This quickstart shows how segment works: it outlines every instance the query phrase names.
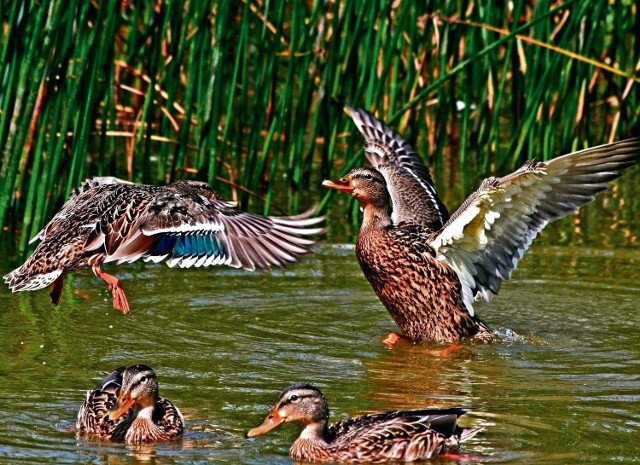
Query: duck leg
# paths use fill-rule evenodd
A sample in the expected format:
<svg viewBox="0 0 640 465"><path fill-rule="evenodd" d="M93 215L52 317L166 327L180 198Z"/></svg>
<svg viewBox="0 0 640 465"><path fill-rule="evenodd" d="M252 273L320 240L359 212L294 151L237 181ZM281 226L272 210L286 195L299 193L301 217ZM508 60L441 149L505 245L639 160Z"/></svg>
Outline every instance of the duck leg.
<svg viewBox="0 0 640 465"><path fill-rule="evenodd" d="M51 300L53 305L56 306L60 303L64 280L64 275L60 275L53 283L50 293Z"/></svg>
<svg viewBox="0 0 640 465"><path fill-rule="evenodd" d="M109 289L113 296L113 307L126 315L130 313L130 308L124 290L121 285L119 279L105 272L101 269L99 264L92 264L92 270L97 277L105 281L109 285Z"/></svg>

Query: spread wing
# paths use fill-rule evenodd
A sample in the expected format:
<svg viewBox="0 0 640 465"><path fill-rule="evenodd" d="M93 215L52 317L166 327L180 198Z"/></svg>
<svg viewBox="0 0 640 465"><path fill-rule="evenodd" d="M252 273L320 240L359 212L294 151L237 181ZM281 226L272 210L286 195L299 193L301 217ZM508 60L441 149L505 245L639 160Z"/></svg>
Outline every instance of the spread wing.
<svg viewBox="0 0 640 465"><path fill-rule="evenodd" d="M324 228L316 227L325 217L313 217L313 210L301 215L288 217L268 217L247 213L237 209L231 202L207 200L187 211L178 211L174 209L166 209L161 212L147 215L141 225L141 231L146 235L162 234L163 238L148 255L149 259L156 260L165 254L167 245L173 244L169 256L168 265L186 267L219 264L250 270L257 268L264 269L274 266L282 266L288 262L296 262L298 256L309 253L312 246L318 243L308 237L322 233ZM151 204L150 210L156 208Z"/></svg>
<svg viewBox="0 0 640 465"><path fill-rule="evenodd" d="M500 179L492 178L486 179L477 191L468 198L430 242L438 254L438 258L448 263L457 273L462 283L465 304L472 315L474 297L479 296L488 301L499 291L502 281L510 278L511 274L537 234L549 222L574 212L580 207L593 201L596 194L608 188L607 183L619 177L623 170L635 164L640 158L640 138L635 138L572 153L546 162L530 161L515 172Z"/></svg>
<svg viewBox="0 0 640 465"><path fill-rule="evenodd" d="M447 209L440 200L437 194L428 169L414 150L398 133L387 126L365 110L353 108L345 104L345 110L352 119L365 138L365 154L370 163L384 176L387 183L387 187L393 203L393 223L407 222L424 224L430 226L434 231L440 229L449 216Z"/></svg>
<svg viewBox="0 0 640 465"><path fill-rule="evenodd" d="M113 208L114 212L100 223L87 241L86 249L91 250L104 246L107 256L105 261L130 262L140 258L156 262L166 259L169 266L189 267L193 266L226 265L250 270L267 268L297 261L298 256L308 253L317 242L308 237L325 231L317 225L323 221L325 217L313 217L313 210L299 216L281 217L266 217L244 212L235 207L234 203L222 200L215 196L194 192L179 191L164 188L156 189L150 199L148 192L142 191L128 199L127 205Z"/></svg>

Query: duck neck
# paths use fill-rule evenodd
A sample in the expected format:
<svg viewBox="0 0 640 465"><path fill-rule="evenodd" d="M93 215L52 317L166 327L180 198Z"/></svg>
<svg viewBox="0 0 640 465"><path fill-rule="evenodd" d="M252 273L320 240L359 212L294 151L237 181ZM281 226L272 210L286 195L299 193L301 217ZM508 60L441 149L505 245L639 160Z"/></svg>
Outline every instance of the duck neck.
<svg viewBox="0 0 640 465"><path fill-rule="evenodd" d="M379 206L372 204L363 205L363 218L362 227L363 229L374 228L383 228L392 224L391 213L390 209L387 205L383 206Z"/></svg>
<svg viewBox="0 0 640 465"><path fill-rule="evenodd" d="M153 420L154 406L146 406L134 412L134 418L128 431L125 439L127 443L133 443L152 442L160 438L163 431L155 424Z"/></svg>
<svg viewBox="0 0 640 465"><path fill-rule="evenodd" d="M319 421L306 424L299 437L300 438L314 441L321 440L327 442L327 420L325 419Z"/></svg>
<svg viewBox="0 0 640 465"><path fill-rule="evenodd" d="M317 460L325 457L329 446L330 438L328 438L327 423L327 419L320 421L306 424L299 436L290 448L290 455L295 460Z"/></svg>

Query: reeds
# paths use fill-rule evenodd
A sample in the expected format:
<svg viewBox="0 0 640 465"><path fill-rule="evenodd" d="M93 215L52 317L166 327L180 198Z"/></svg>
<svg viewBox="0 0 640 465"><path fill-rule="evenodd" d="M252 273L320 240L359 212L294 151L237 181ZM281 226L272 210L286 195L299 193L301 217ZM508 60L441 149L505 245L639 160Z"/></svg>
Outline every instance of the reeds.
<svg viewBox="0 0 640 465"><path fill-rule="evenodd" d="M25 253L28 241L82 180L91 175L116 175L133 181L157 184L188 176L207 180L227 195L236 196L245 207L254 194L261 200L253 209L293 211L324 196L318 182L360 162L358 134L341 112L341 101L373 110L400 130L425 156L441 182L459 173L475 178L492 170L509 170L528 157L549 158L559 153L629 136L638 129L640 47L636 32L640 17L636 5L628 2L551 1L498 3L422 2L292 1L249 0L216 2L43 0L36 2L1 0L3 38L0 53L0 225L3 231L19 231L19 253Z"/></svg>

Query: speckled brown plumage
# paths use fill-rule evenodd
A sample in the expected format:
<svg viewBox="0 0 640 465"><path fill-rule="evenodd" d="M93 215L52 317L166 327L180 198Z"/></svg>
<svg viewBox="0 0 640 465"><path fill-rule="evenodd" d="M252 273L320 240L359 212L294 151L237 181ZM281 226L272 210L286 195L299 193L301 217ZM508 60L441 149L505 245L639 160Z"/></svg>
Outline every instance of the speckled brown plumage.
<svg viewBox="0 0 640 465"><path fill-rule="evenodd" d="M340 180L323 182L325 187L349 193L359 201L364 216L356 246L356 254L366 277L406 338L414 342L429 340L445 342L470 337L487 341L492 339L491 330L475 316L473 304L476 299L491 300L511 274L537 234L549 222L567 215L590 202L626 169L637 163L640 158L640 137L579 151L545 162L529 161L515 172L501 178L487 178L451 217L436 193L430 174L413 149L396 133L366 111L347 107L347 111L365 138L365 154L373 167L356 168Z"/></svg>
<svg viewBox="0 0 640 465"><path fill-rule="evenodd" d="M361 226L356 245L356 255L364 274L382 303L387 309L404 336L415 342L420 342L426 339L441 341L451 341L464 337L474 337L486 341L491 339L492 333L486 325L467 311L461 297L461 284L455 272L443 262L437 259L435 251L428 243L432 236L422 225L403 223L395 226L391 224L384 226L369 222Z"/></svg>
<svg viewBox="0 0 640 465"><path fill-rule="evenodd" d="M79 436L90 438L125 442L131 444L149 443L172 440L180 437L184 429L184 420L178 408L168 400L158 395L158 386L155 374L151 368L145 365L134 365L127 368L121 367L112 372L93 390L87 392L87 396L78 413L76 423L76 431ZM113 412L121 407L122 411L117 418L113 418Z"/></svg>
<svg viewBox="0 0 640 465"><path fill-rule="evenodd" d="M301 422L305 427L290 449L290 455L295 460L318 462L365 462L370 463L394 461L413 461L426 459L436 455L458 451L460 443L476 435L483 428L462 428L457 425L457 419L466 412L459 408L384 412L350 418L332 425L328 425L329 411L327 403L319 389L307 384L294 384L283 391L271 412L260 425L247 433L247 437L254 437L265 433L285 422Z"/></svg>
<svg viewBox="0 0 640 465"><path fill-rule="evenodd" d="M265 217L240 211L233 203L224 200L205 183L196 181L179 181L168 186L150 186L127 183L114 178L95 178L84 183L40 233L33 239L42 241L22 266L3 277L13 292L39 289L54 282L51 294L53 304L59 302L64 274L89 266L98 277L106 281L114 297L114 307L124 313L129 313L129 304L118 279L101 270L101 264L110 262L126 263L141 259L157 262L166 259L169 266L189 267L194 266L225 265L250 270L267 268L297 261L298 257L309 252L316 242L308 237L324 232L318 225L324 217L312 217L312 212L293 217Z"/></svg>

